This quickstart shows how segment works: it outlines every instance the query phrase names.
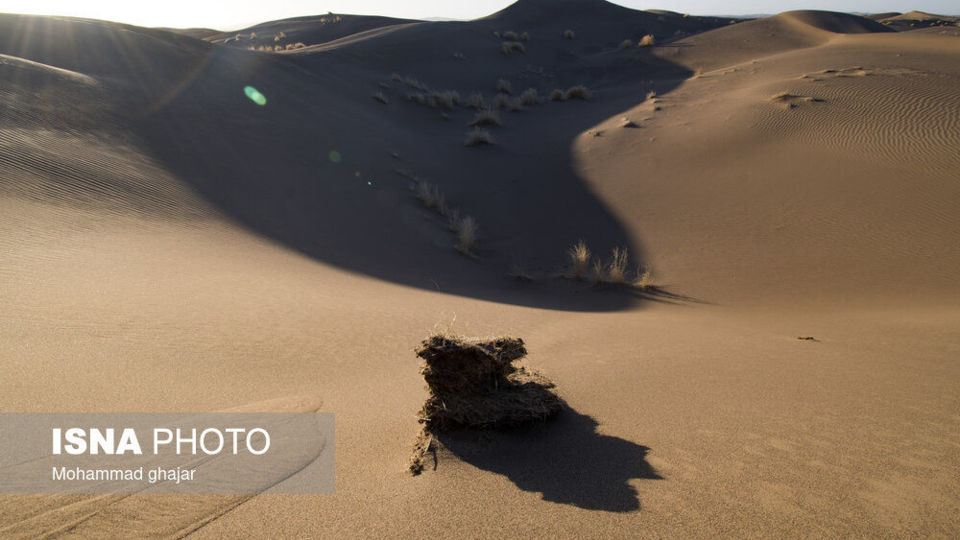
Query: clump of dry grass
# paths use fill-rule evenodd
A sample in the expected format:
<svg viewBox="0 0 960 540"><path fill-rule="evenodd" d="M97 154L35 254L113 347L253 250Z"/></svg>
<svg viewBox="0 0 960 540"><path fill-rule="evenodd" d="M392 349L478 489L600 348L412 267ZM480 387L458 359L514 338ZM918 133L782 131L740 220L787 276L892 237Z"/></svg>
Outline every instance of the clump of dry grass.
<svg viewBox="0 0 960 540"><path fill-rule="evenodd" d="M453 53L453 58L459 60L466 60L466 56L462 53L460 52L457 52Z"/></svg>
<svg viewBox="0 0 960 540"><path fill-rule="evenodd" d="M512 94L512 86L510 82L504 79L499 79L496 86L496 91L499 93Z"/></svg>
<svg viewBox="0 0 960 540"><path fill-rule="evenodd" d="M378 93L373 94L372 98L377 101L381 103L386 104L389 102L382 92L376 92Z"/></svg>
<svg viewBox="0 0 960 540"><path fill-rule="evenodd" d="M484 108L484 102L482 94L478 93L472 93L467 99L465 103L467 107L475 109L480 110Z"/></svg>
<svg viewBox="0 0 960 540"><path fill-rule="evenodd" d="M575 32L572 30L568 29L563 32L563 37L567 39L571 40L575 38Z"/></svg>
<svg viewBox="0 0 960 540"><path fill-rule="evenodd" d="M506 94L500 93L495 96L494 106L499 109L509 109L511 106L511 98Z"/></svg>
<svg viewBox="0 0 960 540"><path fill-rule="evenodd" d="M589 100L591 93L585 86L581 85L577 85L566 90L564 97L565 100L574 99Z"/></svg>
<svg viewBox="0 0 960 540"><path fill-rule="evenodd" d="M394 81L401 81L402 79L401 75L397 73L392 73L391 75L391 79Z"/></svg>
<svg viewBox="0 0 960 540"><path fill-rule="evenodd" d="M591 257L591 253L585 242L581 239L572 247L568 251L568 255L570 259L570 276L575 279L585 279L590 265Z"/></svg>
<svg viewBox="0 0 960 540"><path fill-rule="evenodd" d="M488 109L484 109L477 113L473 119L469 124L471 126L500 126L502 125L500 117L496 111Z"/></svg>
<svg viewBox="0 0 960 540"><path fill-rule="evenodd" d="M466 138L464 142L464 146L492 145L496 142L490 132L476 127L475 129L467 133Z"/></svg>
<svg viewBox="0 0 960 540"><path fill-rule="evenodd" d="M606 272L605 281L609 283L618 284L622 284L626 283L626 269L628 261L628 257L627 250L623 248L613 248L611 258L606 267Z"/></svg>
<svg viewBox="0 0 960 540"><path fill-rule="evenodd" d="M457 242L456 249L462 253L468 255L472 254L472 250L476 243L478 230L478 223L472 216L466 216L458 220L456 229L457 237Z"/></svg>
<svg viewBox="0 0 960 540"><path fill-rule="evenodd" d="M655 90L651 90L647 93L646 98L646 100L652 100L657 97L657 94Z"/></svg>
<svg viewBox="0 0 960 540"><path fill-rule="evenodd" d="M530 36L528 32L524 31L524 32L520 34L520 40L524 42L528 42L530 38Z"/></svg>
<svg viewBox="0 0 960 540"><path fill-rule="evenodd" d="M618 48L619 50L623 50L627 49L632 48L634 44L632 40L630 39L625 39L619 44Z"/></svg>
<svg viewBox="0 0 960 540"><path fill-rule="evenodd" d="M418 92L414 92L416 93L411 93L407 94L407 100L414 102L418 104L423 105L427 103L427 98L425 94Z"/></svg>
<svg viewBox="0 0 960 540"><path fill-rule="evenodd" d="M517 33L513 31L507 31L502 34L503 39L511 41L517 41L519 38Z"/></svg>
<svg viewBox="0 0 960 540"><path fill-rule="evenodd" d="M501 53L507 55L516 52L525 53L525 47L522 42L514 41L505 41L501 43Z"/></svg>
<svg viewBox="0 0 960 540"><path fill-rule="evenodd" d="M654 283L651 271L649 269L645 270L641 267L638 267L636 275L631 285L635 288L641 290L649 290L654 288Z"/></svg>
<svg viewBox="0 0 960 540"><path fill-rule="evenodd" d="M414 186L415 195L426 208L435 210L443 216L447 213L445 198L437 186L418 179Z"/></svg>
<svg viewBox="0 0 960 540"><path fill-rule="evenodd" d="M422 472L427 454L435 450L434 440L438 434L455 429L491 429L515 427L543 421L558 414L563 409L563 401L551 390L556 386L540 374L513 364L527 355L523 339L504 337L481 340L441 334L432 336L422 342L416 353L422 360L420 371L427 383L428 396L417 417L422 427L417 438L409 467L410 472L415 475Z"/></svg>
<svg viewBox="0 0 960 540"><path fill-rule="evenodd" d="M565 97L564 91L559 89L554 89L550 94L549 99L552 101L564 101Z"/></svg>
<svg viewBox="0 0 960 540"><path fill-rule="evenodd" d="M431 92L430 96L431 105L437 107L442 107L453 111L460 102L460 96L457 91L449 90L450 91L436 92Z"/></svg>
<svg viewBox="0 0 960 540"><path fill-rule="evenodd" d="M655 36L651 34L646 34L648 35L644 35L638 43L637 46L641 48L650 47L654 46L656 42Z"/></svg>
<svg viewBox="0 0 960 540"><path fill-rule="evenodd" d="M534 105L538 103L538 94L536 88L529 88L520 94L519 99L519 104L525 106Z"/></svg>

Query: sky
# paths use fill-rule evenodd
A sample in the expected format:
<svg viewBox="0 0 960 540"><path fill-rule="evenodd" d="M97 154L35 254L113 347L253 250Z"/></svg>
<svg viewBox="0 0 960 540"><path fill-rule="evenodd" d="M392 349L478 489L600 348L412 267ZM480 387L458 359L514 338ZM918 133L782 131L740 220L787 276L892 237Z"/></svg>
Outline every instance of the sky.
<svg viewBox="0 0 960 540"><path fill-rule="evenodd" d="M143 26L166 27L206 27L227 30L237 29L261 22L295 16L325 13L374 14L408 18L441 17L467 19L488 15L509 5L513 0L276 0L163 0L159 2L119 0L0 0L0 12L74 16L117 21ZM698 15L724 15L776 13L793 9L823 9L836 11L863 12L909 11L914 9L939 14L957 14L960 10L957 0L654 0L617 0L613 3L637 9L664 9Z"/></svg>

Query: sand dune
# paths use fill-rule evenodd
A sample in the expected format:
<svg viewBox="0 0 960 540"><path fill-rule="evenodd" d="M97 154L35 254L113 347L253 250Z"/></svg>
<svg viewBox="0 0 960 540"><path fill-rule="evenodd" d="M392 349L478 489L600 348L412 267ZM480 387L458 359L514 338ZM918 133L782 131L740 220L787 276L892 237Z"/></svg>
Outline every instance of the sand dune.
<svg viewBox="0 0 960 540"><path fill-rule="evenodd" d="M311 496L3 496L0 536L163 536L252 537L488 535L691 537L742 536L955 536L960 529L957 444L960 204L960 40L930 32L841 13L797 11L745 22L626 9L600 0L525 0L476 21L422 22L344 15L278 20L235 33L175 32L79 19L0 15L0 349L0 411L324 410L337 414L337 494ZM449 440L436 468L414 479L405 472L425 391L412 350L428 332L450 326L460 334L517 334L528 344L528 363L548 375L569 407L556 421L523 434ZM629 270L649 269L658 288L644 290L565 279L566 250L581 238L606 263L614 246L630 250ZM465 147L473 93L493 107L501 78L513 87L491 146ZM448 218L417 200L416 181L434 185L448 208L476 218L480 231L471 257L457 251ZM590 89L589 100L550 101L550 93L580 85ZM247 49L276 43L306 45L276 54ZM531 87L539 99L521 106L514 100ZM511 31L524 51L502 52ZM656 36L655 47L634 46L647 33Z"/></svg>

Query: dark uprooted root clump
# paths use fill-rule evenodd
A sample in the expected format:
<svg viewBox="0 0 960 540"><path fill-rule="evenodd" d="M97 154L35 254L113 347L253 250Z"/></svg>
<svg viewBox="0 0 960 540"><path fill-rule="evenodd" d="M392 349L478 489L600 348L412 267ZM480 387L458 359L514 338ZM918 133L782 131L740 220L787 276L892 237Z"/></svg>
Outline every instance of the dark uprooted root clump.
<svg viewBox="0 0 960 540"><path fill-rule="evenodd" d="M506 337L482 340L437 335L426 339L416 351L423 360L420 370L428 385L429 395L419 414L419 420L423 427L416 443L410 469L413 474L421 472L427 452L435 451L435 434L458 429L489 429L517 427L544 420L557 414L562 409L562 400L552 391L553 383L536 373L512 364L523 357L528 354L521 339Z"/></svg>

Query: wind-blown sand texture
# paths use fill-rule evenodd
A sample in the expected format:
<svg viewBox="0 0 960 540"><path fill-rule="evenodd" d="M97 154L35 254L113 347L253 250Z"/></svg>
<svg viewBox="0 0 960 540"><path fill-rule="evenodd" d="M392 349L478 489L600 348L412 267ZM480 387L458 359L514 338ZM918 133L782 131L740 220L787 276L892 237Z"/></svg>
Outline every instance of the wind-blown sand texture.
<svg viewBox="0 0 960 540"><path fill-rule="evenodd" d="M744 22L631 10L596 0L522 0L502 11L470 22L417 22L343 15L338 23L305 18L258 25L253 43L203 29L179 32L60 17L0 15L0 411L103 411L318 410L337 414L337 494L311 496L0 496L0 536L402 537L435 535L651 537L956 536L960 533L960 80L960 42L947 24L908 26L837 13L804 11ZM406 466L425 392L413 348L439 325L465 335L523 335L531 368L547 372L567 407L554 421L530 432L447 441L437 468L411 478ZM581 239L605 265L614 247L629 248L630 266L652 271L655 289L566 280L567 250ZM490 145L465 147L474 92L493 108L499 79L512 83ZM470 257L455 249L463 216L479 225ZM274 54L247 48L272 43L279 32L306 46ZM509 31L529 34L521 52L500 52ZM550 95L581 84L590 98L551 101ZM442 198L426 204L410 188L427 181ZM527 88L537 89L538 103L513 106ZM649 33L655 47L618 48Z"/></svg>

